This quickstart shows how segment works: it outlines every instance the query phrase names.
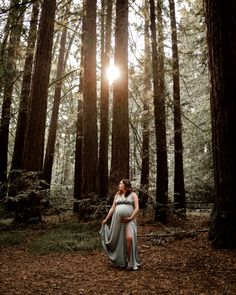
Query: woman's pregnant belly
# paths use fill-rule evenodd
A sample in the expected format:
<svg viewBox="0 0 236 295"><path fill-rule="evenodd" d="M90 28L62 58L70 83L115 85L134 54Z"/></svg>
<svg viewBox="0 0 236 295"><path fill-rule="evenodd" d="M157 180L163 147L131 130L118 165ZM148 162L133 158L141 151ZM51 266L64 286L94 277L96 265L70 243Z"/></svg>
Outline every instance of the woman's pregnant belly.
<svg viewBox="0 0 236 295"><path fill-rule="evenodd" d="M129 217L132 213L133 211L133 207L132 205L120 204L121 205L116 205L116 214L121 218Z"/></svg>

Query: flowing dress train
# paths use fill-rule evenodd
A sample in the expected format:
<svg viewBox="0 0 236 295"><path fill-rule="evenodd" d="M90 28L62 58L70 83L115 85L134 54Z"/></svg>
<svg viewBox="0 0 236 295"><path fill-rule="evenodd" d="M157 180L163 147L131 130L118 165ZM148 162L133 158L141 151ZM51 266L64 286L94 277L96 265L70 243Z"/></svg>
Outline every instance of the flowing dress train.
<svg viewBox="0 0 236 295"><path fill-rule="evenodd" d="M100 231L102 243L104 249L106 254L115 266L126 267L130 269L137 270L140 264L138 256L137 247L137 224L135 219L127 223L120 222L122 218L131 216L134 209L133 194L132 192L130 195L126 197L123 195L115 195L115 201L116 205L113 213L111 222L110 226L103 224ZM132 245L131 249L130 258L128 262L128 256L126 242L126 231L128 230L132 237Z"/></svg>

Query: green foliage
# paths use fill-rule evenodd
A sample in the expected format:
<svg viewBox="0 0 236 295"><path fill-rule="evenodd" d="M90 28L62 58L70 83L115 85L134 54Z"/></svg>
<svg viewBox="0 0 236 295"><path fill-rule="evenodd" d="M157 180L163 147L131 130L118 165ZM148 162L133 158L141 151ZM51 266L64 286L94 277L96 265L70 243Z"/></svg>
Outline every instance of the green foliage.
<svg viewBox="0 0 236 295"><path fill-rule="evenodd" d="M49 198L50 205L52 210L48 210L49 212L51 211L55 211L62 212L71 211L73 208L73 203L74 199L70 187L62 185L51 185L50 194L50 200Z"/></svg>
<svg viewBox="0 0 236 295"><path fill-rule="evenodd" d="M0 247L13 246L21 244L23 240L24 236L24 232L20 231L1 231L0 234Z"/></svg>
<svg viewBox="0 0 236 295"><path fill-rule="evenodd" d="M99 196L95 195L91 195L90 198L83 199L74 201L74 212L77 212L80 220L86 221L93 220L101 220L108 212L111 206L109 199L101 199Z"/></svg>
<svg viewBox="0 0 236 295"><path fill-rule="evenodd" d="M7 224L11 223L14 217L14 212L9 212L6 207L6 203L4 202L0 202L0 230L2 225L3 224Z"/></svg>
<svg viewBox="0 0 236 295"><path fill-rule="evenodd" d="M46 254L50 252L84 251L92 250L97 249L101 247L100 237L99 234L100 224L94 223L66 223L62 224L58 224L53 228L52 228L34 242L30 248L33 253Z"/></svg>

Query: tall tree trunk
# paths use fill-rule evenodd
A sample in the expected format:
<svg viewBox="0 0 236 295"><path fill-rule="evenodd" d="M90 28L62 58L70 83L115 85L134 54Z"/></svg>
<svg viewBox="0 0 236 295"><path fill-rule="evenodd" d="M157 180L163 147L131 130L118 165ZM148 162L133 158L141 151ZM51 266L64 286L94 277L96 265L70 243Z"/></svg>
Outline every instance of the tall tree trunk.
<svg viewBox="0 0 236 295"><path fill-rule="evenodd" d="M211 98L212 130L213 154L215 173L215 204L211 227L209 233L209 238L212 242L213 246L219 248L236 248L236 184L235 180L236 170L236 147L235 138L236 112L236 86L235 82L236 70L236 24L235 20L236 10L236 2L231 0L226 4L220 1L213 1L205 0L207 31L207 37L209 57L209 68L211 83Z"/></svg>
<svg viewBox="0 0 236 295"><path fill-rule="evenodd" d="M20 100L19 111L17 125L15 141L11 169L22 169L22 160L24 148L25 134L26 130L27 116L29 112L29 100L30 88L32 73L33 59L36 40L37 32L37 26L39 10L39 3L37 0L33 5L28 38L27 45L26 55L24 68Z"/></svg>
<svg viewBox="0 0 236 295"><path fill-rule="evenodd" d="M81 99L79 97L78 101L77 110L76 135L76 139L75 158L74 182L74 198L77 199L81 199L82 197L82 180L83 164L82 160L83 160L82 156L83 148L83 103ZM83 79L84 57L84 38L85 20L85 16L83 12L82 25L81 50L80 68L79 87L79 96L83 96ZM76 201L74 204L74 209L73 207L74 212L77 212ZM85 1L83 1L83 8L86 8L85 7ZM84 13L84 9L83 10Z"/></svg>
<svg viewBox="0 0 236 295"><path fill-rule="evenodd" d="M177 30L175 12L175 5L174 0L169 0L169 4L171 25L172 47L172 61L173 83L173 87L174 109L174 144L175 158L174 181L174 199L175 207L178 213L185 216L186 212L186 201L184 180L183 161L182 130L181 115L180 94L179 69L178 43L177 36Z"/></svg>
<svg viewBox="0 0 236 295"><path fill-rule="evenodd" d="M143 195L144 199L146 199L148 194L149 182L149 139L150 135L149 128L150 113L149 106L149 102L150 98L149 95L151 87L151 75L150 68L151 68L150 64L151 60L150 61L151 52L150 45L149 22L148 4L148 0L145 0L144 13L145 20L144 47L145 62L144 69L144 88L143 111L143 119L142 117L143 124L142 156L141 173L140 190Z"/></svg>
<svg viewBox="0 0 236 295"><path fill-rule="evenodd" d="M112 131L112 151L111 160L110 183L110 193L113 194L117 189L119 181L123 178L129 178L129 134L128 111L128 0L116 0L116 14L115 37L115 47L114 62L121 72L120 78L114 81L113 90L113 108Z"/></svg>
<svg viewBox="0 0 236 295"><path fill-rule="evenodd" d="M17 6L12 9L10 19L10 34L7 49L6 64L4 80L5 79L4 85L2 110L0 126L0 143L1 141L0 150L0 182L5 182L7 179L8 153L9 131L10 120L11 114L11 106L12 102L13 88L16 78L16 63L19 43L23 26L23 14L22 12L25 7L18 6L20 1L15 0L13 4Z"/></svg>
<svg viewBox="0 0 236 295"><path fill-rule="evenodd" d="M10 32L10 28L12 20L12 10L9 10L9 11L6 23L3 30L3 35L2 40L0 44L0 92L1 94L4 85L5 79L4 80L5 74L5 67L6 59L5 61L6 50L8 38ZM17 0L11 0L9 7L9 8L13 6L16 1ZM14 9L13 12L14 14Z"/></svg>
<svg viewBox="0 0 236 295"><path fill-rule="evenodd" d="M53 41L54 25L56 5L56 0L45 0L42 5L42 9L41 13L37 43L37 47L36 51L31 93L30 95L31 103L29 118L27 126L26 136L23 159L23 168L32 171L41 171L43 163L44 145L45 129L47 105L47 99L49 78L51 63L51 56Z"/></svg>
<svg viewBox="0 0 236 295"><path fill-rule="evenodd" d="M96 84L96 8L97 0L86 0L85 3L85 24L84 47L84 75L83 96L84 100L83 109L83 174L83 180L82 193L85 198L91 193L97 192L97 174L98 158L97 127Z"/></svg>
<svg viewBox="0 0 236 295"><path fill-rule="evenodd" d="M111 48L111 35L112 15L112 11L113 1L102 0L103 7L102 5L102 11L106 11L106 18L103 17L103 24L102 33L105 29L105 35L102 36L103 47L101 50L102 53L101 58L101 84L100 115L100 135L99 158L99 194L103 197L107 196L108 192L108 153L109 131L108 121L109 109L109 82L106 76L106 70L109 64L109 59ZM105 26L104 25L105 19L106 19Z"/></svg>
<svg viewBox="0 0 236 295"><path fill-rule="evenodd" d="M157 155L157 178L159 180L159 189L157 193L157 200L160 200L160 203L164 205L160 212L156 211L156 217L160 219L161 221L165 221L168 207L164 206L168 203L168 172L167 151L166 128L166 118L165 95L165 86L164 53L164 44L163 21L162 11L163 9L163 0L158 0L157 5L158 32L158 38L159 64L159 99L157 110L158 108L158 124L157 122L158 128L158 146L160 147L159 151ZM162 217L162 213L164 209L163 219ZM157 185L158 181L157 179Z"/></svg>
<svg viewBox="0 0 236 295"><path fill-rule="evenodd" d="M163 39L160 35L159 41L160 45L159 50L159 62L158 59L156 33L155 8L154 0L150 0L150 10L151 26L152 48L152 63L153 75L154 97L154 106L155 124L156 138L157 160L157 168L156 191L156 202L155 219L165 223L166 219L166 206L168 199L168 174L167 159L166 136L166 122L165 107L164 86L163 73L164 75L163 44ZM159 18L159 22L162 22L162 18L160 16L160 11L158 14ZM159 10L161 6L159 4L158 9Z"/></svg>
<svg viewBox="0 0 236 295"><path fill-rule="evenodd" d="M60 43L60 47L59 52L57 69L56 80L57 80L55 88L53 105L51 119L48 136L46 151L44 162L43 171L43 177L47 182L50 186L51 183L52 171L55 149L56 135L57 131L58 119L59 109L61 98L61 93L63 81L62 77L63 77L65 66L64 62L65 54L65 50L67 33L67 29L65 26L62 31Z"/></svg>
<svg viewBox="0 0 236 295"><path fill-rule="evenodd" d="M74 183L74 198L77 199L81 199L82 183L82 157L83 129L83 102L80 100L78 100L77 119L77 124L76 141L76 145L75 164Z"/></svg>

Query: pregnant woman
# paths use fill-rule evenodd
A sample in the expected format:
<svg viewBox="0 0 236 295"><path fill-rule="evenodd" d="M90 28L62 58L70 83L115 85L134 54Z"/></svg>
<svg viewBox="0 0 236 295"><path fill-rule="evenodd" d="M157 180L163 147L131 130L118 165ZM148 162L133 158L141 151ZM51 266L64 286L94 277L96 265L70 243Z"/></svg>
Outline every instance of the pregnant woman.
<svg viewBox="0 0 236 295"><path fill-rule="evenodd" d="M108 213L106 217L102 222L102 227L100 232L102 239L102 244L108 257L112 262L115 266L124 267L127 269L137 270L139 265L140 265L137 252L137 225L135 217L139 210L139 205L138 198L137 194L133 192L130 181L127 179L122 179L119 184L119 190L116 194L111 208ZM112 217L110 228L106 223Z"/></svg>

